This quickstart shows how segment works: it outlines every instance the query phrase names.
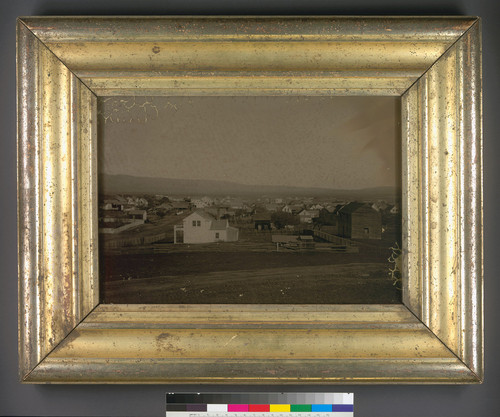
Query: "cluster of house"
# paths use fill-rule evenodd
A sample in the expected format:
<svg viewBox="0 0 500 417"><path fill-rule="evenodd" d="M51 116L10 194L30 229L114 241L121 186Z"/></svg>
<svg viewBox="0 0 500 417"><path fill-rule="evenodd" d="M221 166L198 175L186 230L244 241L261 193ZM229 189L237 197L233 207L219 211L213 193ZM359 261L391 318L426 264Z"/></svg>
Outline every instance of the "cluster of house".
<svg viewBox="0 0 500 417"><path fill-rule="evenodd" d="M134 228L142 224L144 224L147 219L147 210L138 207L147 207L148 203L144 198L138 198L117 196L112 199L107 199L102 202L99 208L99 232L106 234L113 234Z"/></svg>
<svg viewBox="0 0 500 417"><path fill-rule="evenodd" d="M207 196L198 198L170 198L163 196L156 196L149 204L145 198L116 196L112 199L105 200L100 204L99 229L101 233L118 233L144 223L148 218L148 214L153 216L159 212L183 216L182 222L174 226L174 243L189 243L228 242L237 241L239 233L238 228L231 226L229 222L252 222L256 230L294 229L300 224L299 228L307 228L349 239L381 239L383 230L383 214L396 214L400 212L397 205L390 205L384 201L378 201L374 203L361 202L329 203L331 202L320 203L311 198L296 199L286 201L280 198L258 198L252 201L233 197L215 199Z"/></svg>
<svg viewBox="0 0 500 417"><path fill-rule="evenodd" d="M333 209L322 208L320 209L314 208L301 209L294 212L287 212L298 216L300 223L316 229L319 229L327 233L345 238L360 239L381 239L382 235L382 212L369 203L350 202L350 203L336 205ZM257 213L254 217L254 225L257 230L273 230L272 214L268 213Z"/></svg>
<svg viewBox="0 0 500 417"><path fill-rule="evenodd" d="M300 223L313 229L317 229L329 234L349 239L381 239L383 230L382 219L382 210L369 203L357 202L350 202L345 204L339 204L331 211L325 208L319 209L302 209L297 214L300 219ZM207 209L197 209L191 214L184 218L181 224L174 226L174 243L194 243L227 242L237 241L239 233L238 229L230 225L229 220L208 212ZM254 226L256 230L273 230L277 227L273 224L271 212L258 212L253 215ZM302 246L310 243L297 239ZM288 243L291 237L286 237ZM294 229L293 225L290 229Z"/></svg>
<svg viewBox="0 0 500 417"><path fill-rule="evenodd" d="M329 205L314 204L306 207L300 204L291 204L283 206L279 211L296 216L300 223L336 236L355 239L381 239L383 228L382 220L384 215L394 215L399 213L399 207L396 205L390 205L382 200L375 203L357 202L349 202L341 204ZM255 214L253 218L255 229L260 230L269 230L273 229L272 212L268 211L264 211ZM289 225L284 228L294 228Z"/></svg>
<svg viewBox="0 0 500 417"><path fill-rule="evenodd" d="M187 210L203 209L215 216L219 216L223 210L222 215L235 216L237 211L242 211L251 213L253 209L251 204L239 198L230 197L220 198L214 198L206 196L197 198L186 198L158 196L170 200L155 206L155 211L163 211L170 214L182 214Z"/></svg>

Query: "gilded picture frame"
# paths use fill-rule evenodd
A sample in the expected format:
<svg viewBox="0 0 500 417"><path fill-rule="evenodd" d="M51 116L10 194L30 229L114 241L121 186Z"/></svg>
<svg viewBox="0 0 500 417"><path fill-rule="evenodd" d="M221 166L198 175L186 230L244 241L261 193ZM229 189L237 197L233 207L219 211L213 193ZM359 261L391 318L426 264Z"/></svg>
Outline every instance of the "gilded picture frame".
<svg viewBox="0 0 500 417"><path fill-rule="evenodd" d="M481 383L483 376L481 29L477 17L28 17L17 19L18 128L19 378L24 383L403 383ZM401 97L403 216L403 305L128 305L99 304L97 228L97 97L121 95L389 95Z"/></svg>

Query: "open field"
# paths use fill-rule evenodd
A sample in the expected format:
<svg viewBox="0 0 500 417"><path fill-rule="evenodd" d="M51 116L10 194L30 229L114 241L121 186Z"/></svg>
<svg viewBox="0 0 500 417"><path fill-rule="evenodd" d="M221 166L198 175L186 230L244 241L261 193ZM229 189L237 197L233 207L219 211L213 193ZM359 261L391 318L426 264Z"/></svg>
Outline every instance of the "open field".
<svg viewBox="0 0 500 417"><path fill-rule="evenodd" d="M173 250L165 253L129 253L102 255L100 261L101 277L106 277L101 284L101 300L106 303L318 303L401 303L401 294L392 284L388 274L387 252L375 247L361 248L362 258L356 253L339 253L318 250L293 252L289 251L251 250L240 243L225 244L188 245L166 245Z"/></svg>
<svg viewBox="0 0 500 417"><path fill-rule="evenodd" d="M385 265L374 263L362 264L303 266L241 270L237 271L209 272L199 274L169 275L127 280L116 280L103 285L106 297L117 303L227 303L306 304L397 303L401 302L400 292L394 287L386 274Z"/></svg>
<svg viewBox="0 0 500 417"><path fill-rule="evenodd" d="M173 226L180 223L191 212L187 211L181 215L167 215L120 234L100 236L100 272L101 302L108 303L325 303L401 303L401 294L390 279L388 258L391 253L390 248L401 234L395 222L388 222L391 226L380 240L357 240L344 246L316 237L314 247L305 249L278 247L272 241L272 234L284 234L286 230L256 231L253 222L241 220L231 223L240 230L237 242L216 242L200 244L173 244ZM301 233L312 235L313 231L311 225L302 225Z"/></svg>

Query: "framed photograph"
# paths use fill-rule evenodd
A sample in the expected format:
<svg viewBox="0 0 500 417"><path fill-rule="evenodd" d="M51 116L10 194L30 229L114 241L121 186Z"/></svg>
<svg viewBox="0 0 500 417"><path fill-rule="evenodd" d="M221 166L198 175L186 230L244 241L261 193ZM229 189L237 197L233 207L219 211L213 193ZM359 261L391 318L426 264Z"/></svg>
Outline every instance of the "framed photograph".
<svg viewBox="0 0 500 417"><path fill-rule="evenodd" d="M98 100L99 255L100 301L106 304L142 303L161 304L401 304L402 294L397 260L401 253L400 97L326 96L203 96L165 97L119 96Z"/></svg>
<svg viewBox="0 0 500 417"><path fill-rule="evenodd" d="M28 383L478 383L483 379L481 21L473 17L219 17L27 17L18 19L19 358L20 381Z"/></svg>

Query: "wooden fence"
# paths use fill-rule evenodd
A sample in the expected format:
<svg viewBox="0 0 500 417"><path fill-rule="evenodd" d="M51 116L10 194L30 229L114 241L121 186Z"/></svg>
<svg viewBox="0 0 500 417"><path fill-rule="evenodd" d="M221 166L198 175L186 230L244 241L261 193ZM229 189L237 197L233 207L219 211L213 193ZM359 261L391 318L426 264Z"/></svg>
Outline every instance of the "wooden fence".
<svg viewBox="0 0 500 417"><path fill-rule="evenodd" d="M349 247L347 246L357 246L356 242L353 241L349 239L344 238L318 230L314 230L313 232L314 236L335 244L337 245Z"/></svg>
<svg viewBox="0 0 500 417"><path fill-rule="evenodd" d="M149 236L141 236L132 238L116 239L111 240L107 241L104 241L103 245L105 249L114 249L122 247L126 247L147 245L164 239L167 237L167 233L162 233Z"/></svg>

